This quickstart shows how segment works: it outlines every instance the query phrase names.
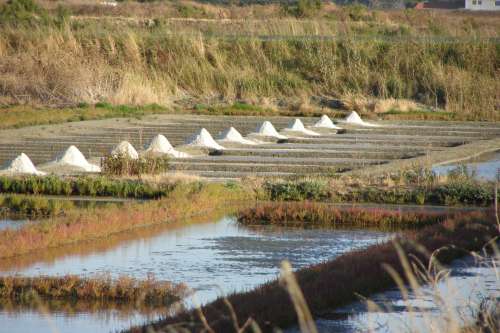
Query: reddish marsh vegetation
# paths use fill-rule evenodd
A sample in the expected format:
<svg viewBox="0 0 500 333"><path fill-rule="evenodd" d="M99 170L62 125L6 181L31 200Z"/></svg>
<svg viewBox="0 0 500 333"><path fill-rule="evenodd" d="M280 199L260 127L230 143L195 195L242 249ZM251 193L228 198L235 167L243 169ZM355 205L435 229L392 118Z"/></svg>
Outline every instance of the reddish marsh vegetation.
<svg viewBox="0 0 500 333"><path fill-rule="evenodd" d="M46 276L34 277L0 277L0 299L7 299L28 300L34 297L39 297L45 300L54 299L100 301L113 301L143 303L150 305L167 305L179 300L187 294L187 288L183 285L178 285L167 282L157 281L153 278L149 278L145 280L138 280L126 277L122 277L113 280L108 276L93 278L81 278L77 276L69 275L61 277L50 277Z"/></svg>
<svg viewBox="0 0 500 333"><path fill-rule="evenodd" d="M493 238L499 235L494 219L490 214L475 212L447 219L440 223L424 227L418 230L404 232L395 240L348 253L329 261L296 272L296 278L313 315L319 317L330 310L357 300L359 294L366 296L395 286L396 282L386 268L391 267L393 272L404 278L406 269L413 269L411 265L405 265L400 256L402 253L414 263L417 259L425 266L433 258L445 264L472 251L480 250ZM195 311L181 314L171 318L167 318L153 325L156 332L166 331L170 325L179 325L183 322L192 331L199 331L207 328L219 332L232 332L249 318L253 318L263 331L270 332L277 327L288 327L297 323L297 314L286 290L275 280L248 292L230 295L227 299L221 298ZM148 327L133 328L131 332L148 332ZM402 248L399 254L395 244Z"/></svg>
<svg viewBox="0 0 500 333"><path fill-rule="evenodd" d="M292 203L281 202L277 203L269 203L241 210L238 214L238 222L249 225L254 224L267 224L289 226L326 226L330 227L341 226L376 227L390 227L411 228L420 227L443 221L448 215L441 213L417 212L406 212L377 208L370 209L362 208L347 208L337 207L325 204L310 202L302 202Z"/></svg>
<svg viewBox="0 0 500 333"><path fill-rule="evenodd" d="M5 258L23 254L40 249L54 247L72 243L106 237L112 234L140 227L161 223L179 221L186 218L213 213L222 208L225 204L241 200L246 197L246 193L238 187L228 187L222 184L211 184L194 183L177 186L168 197L160 200L143 203L128 203L123 206L89 210L69 210L65 216L55 217L36 223L31 223L17 230L6 230L0 231L0 258Z"/></svg>

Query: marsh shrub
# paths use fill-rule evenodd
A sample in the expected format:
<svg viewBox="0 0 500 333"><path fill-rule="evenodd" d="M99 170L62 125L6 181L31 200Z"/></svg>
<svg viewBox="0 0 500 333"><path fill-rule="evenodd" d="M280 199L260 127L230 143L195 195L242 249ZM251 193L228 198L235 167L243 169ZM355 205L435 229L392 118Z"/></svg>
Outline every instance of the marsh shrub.
<svg viewBox="0 0 500 333"><path fill-rule="evenodd" d="M290 201L313 200L321 200L325 199L329 196L328 185L326 181L318 180L301 180L297 181L284 181L275 183L271 182L267 182L263 185L271 200Z"/></svg>
<svg viewBox="0 0 500 333"><path fill-rule="evenodd" d="M470 181L461 182L453 182L435 188L430 192L428 194L428 201L437 203L450 205L459 204L464 204L485 205L493 202L494 190L479 183Z"/></svg>

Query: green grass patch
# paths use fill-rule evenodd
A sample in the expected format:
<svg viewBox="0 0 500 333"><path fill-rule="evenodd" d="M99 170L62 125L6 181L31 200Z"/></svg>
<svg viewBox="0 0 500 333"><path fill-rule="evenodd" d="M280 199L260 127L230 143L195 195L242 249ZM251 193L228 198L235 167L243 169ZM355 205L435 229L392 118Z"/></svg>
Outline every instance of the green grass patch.
<svg viewBox="0 0 500 333"><path fill-rule="evenodd" d="M0 179L0 193L36 194L37 195L58 195L69 196L73 195L84 196L99 196L129 198L142 199L154 199L164 197L170 194L175 189L175 184L171 183L161 184L149 184L139 180L115 179L111 179L105 176L93 177L62 178L55 176L51 176L41 177L37 176L19 177L15 178L3 176Z"/></svg>

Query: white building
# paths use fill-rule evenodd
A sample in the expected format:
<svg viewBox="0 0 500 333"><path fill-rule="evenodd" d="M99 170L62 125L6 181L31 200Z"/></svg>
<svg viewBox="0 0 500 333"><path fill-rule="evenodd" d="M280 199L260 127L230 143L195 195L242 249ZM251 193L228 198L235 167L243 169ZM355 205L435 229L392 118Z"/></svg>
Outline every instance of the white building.
<svg viewBox="0 0 500 333"><path fill-rule="evenodd" d="M465 9L470 10L480 10L493 11L500 10L500 0L465 0Z"/></svg>

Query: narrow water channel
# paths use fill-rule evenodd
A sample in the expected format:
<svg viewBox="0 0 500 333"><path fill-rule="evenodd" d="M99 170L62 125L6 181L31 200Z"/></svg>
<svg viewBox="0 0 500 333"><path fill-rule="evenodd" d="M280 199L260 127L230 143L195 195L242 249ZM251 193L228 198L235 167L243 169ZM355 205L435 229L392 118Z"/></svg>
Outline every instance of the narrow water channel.
<svg viewBox="0 0 500 333"><path fill-rule="evenodd" d="M145 237L139 237L120 242L115 245L87 251L68 251L68 255L46 256L40 255L40 260L16 260L8 265L0 263L0 274L7 275L19 274L28 276L73 274L88 275L108 273L113 276L126 275L143 279L152 273L157 279L185 283L196 291L196 298L201 303L209 302L221 294L250 289L276 277L282 260L288 259L296 269L333 258L341 254L387 240L391 233L369 230L327 230L313 229L309 230L258 226L250 228L241 226L231 217L225 217L213 223L186 224L177 228L164 230ZM115 331L152 320L160 314L146 314L128 311L126 317L115 310L94 312L86 311L62 311L50 310L45 315L41 309L11 308L2 307L0 311L0 332L58 332L62 333L105 332Z"/></svg>
<svg viewBox="0 0 500 333"><path fill-rule="evenodd" d="M434 284L426 284L417 290L408 289L408 296L403 296L402 292L396 288L369 297L377 306L369 308L366 302L358 302L336 310L323 318L316 321L319 332L339 332L343 333L360 332L377 332L381 333L404 332L420 333L433 332L449 332L456 324L457 329L474 323L479 306L485 299L497 305L500 300L500 273L499 268L500 258L486 258L478 261L470 257L452 262L450 269L450 276ZM291 329L286 333L298 333L298 329Z"/></svg>

